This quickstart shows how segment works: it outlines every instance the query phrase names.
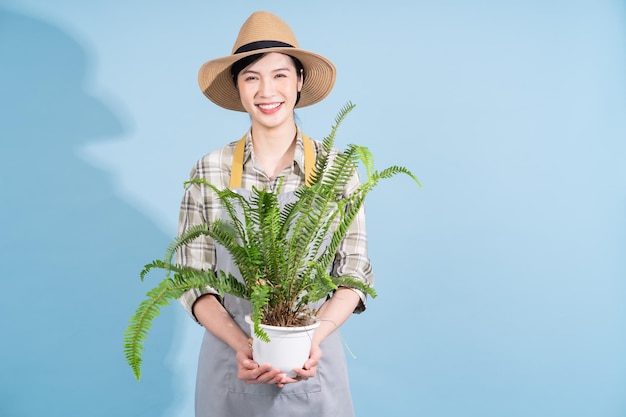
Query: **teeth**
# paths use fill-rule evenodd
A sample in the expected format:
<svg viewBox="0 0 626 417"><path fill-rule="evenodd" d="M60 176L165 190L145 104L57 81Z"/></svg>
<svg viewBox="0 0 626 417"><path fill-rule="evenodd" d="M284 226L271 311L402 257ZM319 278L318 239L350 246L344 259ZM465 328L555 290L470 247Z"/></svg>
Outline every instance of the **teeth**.
<svg viewBox="0 0 626 417"><path fill-rule="evenodd" d="M266 104L268 105L262 104L260 104L257 106L264 110L271 110L277 108L280 104L281 103L277 103L273 104Z"/></svg>

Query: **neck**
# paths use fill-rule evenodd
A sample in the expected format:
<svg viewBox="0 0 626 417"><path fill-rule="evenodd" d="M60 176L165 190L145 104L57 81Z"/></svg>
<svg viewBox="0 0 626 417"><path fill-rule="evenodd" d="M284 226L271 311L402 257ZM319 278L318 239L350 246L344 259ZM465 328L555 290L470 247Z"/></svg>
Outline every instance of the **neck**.
<svg viewBox="0 0 626 417"><path fill-rule="evenodd" d="M252 126L252 136L253 150L255 157L263 168L268 177L272 178L276 177L279 173L293 161L295 146L295 139L297 131L295 124L291 124L284 127L271 129L264 129L257 126Z"/></svg>

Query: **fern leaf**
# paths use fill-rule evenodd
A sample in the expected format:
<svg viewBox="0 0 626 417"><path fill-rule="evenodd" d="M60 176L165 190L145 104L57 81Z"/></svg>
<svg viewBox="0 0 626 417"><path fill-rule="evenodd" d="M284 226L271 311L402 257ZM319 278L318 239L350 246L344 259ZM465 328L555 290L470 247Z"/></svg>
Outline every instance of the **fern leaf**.
<svg viewBox="0 0 626 417"><path fill-rule="evenodd" d="M406 168L401 166L392 166L383 170L379 174L381 178L390 178L395 175L402 173L408 175L421 189L422 185L416 176L410 171Z"/></svg>
<svg viewBox="0 0 626 417"><path fill-rule="evenodd" d="M200 236L208 234L208 226L205 224L199 224L190 227L182 234L172 241L172 243L167 247L166 252L164 256L164 263L171 264L175 254L178 249L183 246L195 240Z"/></svg>
<svg viewBox="0 0 626 417"><path fill-rule="evenodd" d="M267 333L259 326L263 319L263 315L264 307L268 304L270 290L268 286L261 283L259 285L255 285L252 291L250 301L252 305L252 318L254 325L254 333L261 341L270 342Z"/></svg>
<svg viewBox="0 0 626 417"><path fill-rule="evenodd" d="M171 300L178 299L184 291L194 287L201 287L205 286L205 282L201 279L194 280L192 279L184 283L178 282L167 277L145 295L148 297L140 304L135 313L131 317L124 336L124 350L126 359L132 370L137 380L139 380L141 375L142 353L144 349L144 343L147 338L148 332L152 325L153 320L160 314L160 309L168 305Z"/></svg>

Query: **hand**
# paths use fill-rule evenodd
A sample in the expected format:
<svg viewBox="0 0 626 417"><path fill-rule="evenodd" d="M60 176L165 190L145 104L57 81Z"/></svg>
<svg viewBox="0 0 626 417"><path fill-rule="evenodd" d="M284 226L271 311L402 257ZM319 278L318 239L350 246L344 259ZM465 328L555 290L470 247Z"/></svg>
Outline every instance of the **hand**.
<svg viewBox="0 0 626 417"><path fill-rule="evenodd" d="M302 368L298 369L299 368L293 369L297 376L294 378L290 378L285 375L282 375L282 379L277 384L278 387L282 387L287 384L305 380L316 376L317 368L318 363L322 356L322 352L318 344L313 344L311 347L309 358L305 363Z"/></svg>
<svg viewBox="0 0 626 417"><path fill-rule="evenodd" d="M261 366L252 359L252 349L248 346L237 351L236 356L238 368L238 378L246 384L278 384L283 377L279 369L272 369L270 365L266 364Z"/></svg>

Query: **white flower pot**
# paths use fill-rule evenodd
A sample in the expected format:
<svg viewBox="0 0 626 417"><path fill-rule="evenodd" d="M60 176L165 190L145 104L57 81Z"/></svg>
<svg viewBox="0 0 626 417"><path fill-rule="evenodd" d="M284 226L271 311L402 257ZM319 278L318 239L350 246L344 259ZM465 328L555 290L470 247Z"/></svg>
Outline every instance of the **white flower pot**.
<svg viewBox="0 0 626 417"><path fill-rule="evenodd" d="M320 325L319 321L311 325L300 327L278 327L261 324L261 328L266 332L271 342L265 342L257 338L254 334L254 325L250 315L246 315L245 320L251 327L253 358L260 365L269 364L275 369L279 369L289 377L295 377L294 368L302 368L304 364L309 357L312 337L315 329Z"/></svg>

